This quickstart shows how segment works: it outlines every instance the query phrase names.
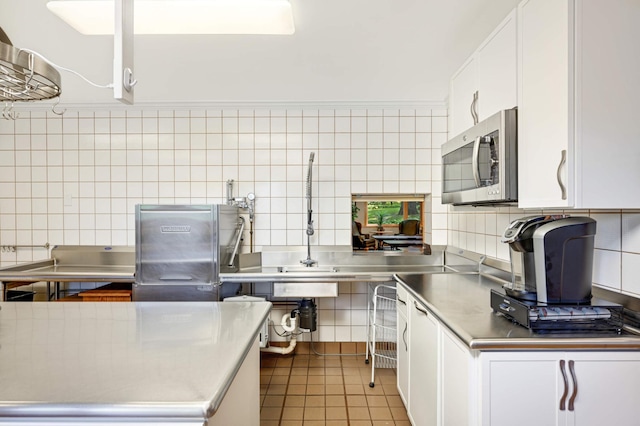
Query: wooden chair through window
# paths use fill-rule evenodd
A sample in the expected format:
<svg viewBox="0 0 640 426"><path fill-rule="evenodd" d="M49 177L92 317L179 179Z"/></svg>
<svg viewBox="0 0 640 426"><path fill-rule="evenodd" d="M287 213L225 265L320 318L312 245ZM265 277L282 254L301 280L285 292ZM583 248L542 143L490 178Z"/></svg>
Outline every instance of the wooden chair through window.
<svg viewBox="0 0 640 426"><path fill-rule="evenodd" d="M352 221L352 244L354 249L375 249L376 245L376 241L373 237L372 239L369 234L361 234L362 226L360 222Z"/></svg>
<svg viewBox="0 0 640 426"><path fill-rule="evenodd" d="M398 228L399 234L408 235L420 235L420 221L416 219L406 219L399 223Z"/></svg>

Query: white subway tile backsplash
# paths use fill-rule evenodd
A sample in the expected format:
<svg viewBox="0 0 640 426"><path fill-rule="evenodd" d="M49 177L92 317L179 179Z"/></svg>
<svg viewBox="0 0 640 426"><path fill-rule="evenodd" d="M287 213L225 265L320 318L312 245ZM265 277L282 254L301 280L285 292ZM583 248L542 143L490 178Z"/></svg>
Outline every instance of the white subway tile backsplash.
<svg viewBox="0 0 640 426"><path fill-rule="evenodd" d="M614 251L596 249L594 255L594 260L593 283L614 289L619 291L621 288L621 253Z"/></svg>
<svg viewBox="0 0 640 426"><path fill-rule="evenodd" d="M636 253L640 253L640 213L624 213L622 216L622 251Z"/></svg>

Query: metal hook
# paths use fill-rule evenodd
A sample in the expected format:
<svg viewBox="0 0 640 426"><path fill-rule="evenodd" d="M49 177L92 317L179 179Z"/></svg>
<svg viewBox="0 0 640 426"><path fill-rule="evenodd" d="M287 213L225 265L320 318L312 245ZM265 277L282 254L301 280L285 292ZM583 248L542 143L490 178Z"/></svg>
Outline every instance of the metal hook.
<svg viewBox="0 0 640 426"><path fill-rule="evenodd" d="M56 107L59 105L60 101L60 97L58 96L57 95L57 100L54 104L51 109L52 113L57 114L55 115L62 116L66 111L66 109L64 109L60 111L56 111Z"/></svg>

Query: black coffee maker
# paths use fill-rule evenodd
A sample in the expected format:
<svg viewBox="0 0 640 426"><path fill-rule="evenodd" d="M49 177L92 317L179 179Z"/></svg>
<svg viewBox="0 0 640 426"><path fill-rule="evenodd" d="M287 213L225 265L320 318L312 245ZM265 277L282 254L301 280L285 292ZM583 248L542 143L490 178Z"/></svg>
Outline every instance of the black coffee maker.
<svg viewBox="0 0 640 426"><path fill-rule="evenodd" d="M501 241L509 244L512 272L512 283L504 287L506 294L517 299L548 304L586 304L591 302L592 276L596 221L587 217L572 217L561 215L548 215L544 216L529 216L513 221L505 231Z"/></svg>

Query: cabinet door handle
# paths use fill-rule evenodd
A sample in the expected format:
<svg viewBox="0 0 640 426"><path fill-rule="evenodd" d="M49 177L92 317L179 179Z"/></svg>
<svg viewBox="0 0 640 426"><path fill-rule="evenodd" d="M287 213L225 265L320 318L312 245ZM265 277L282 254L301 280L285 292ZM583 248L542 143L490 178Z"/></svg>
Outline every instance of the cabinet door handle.
<svg viewBox="0 0 640 426"><path fill-rule="evenodd" d="M568 410L570 411L574 411L574 402L577 396L578 390L577 376L576 376L574 364L575 364L574 360L569 360L568 364L573 383L573 391L568 404Z"/></svg>
<svg viewBox="0 0 640 426"><path fill-rule="evenodd" d="M478 124L479 120L476 108L476 106L478 98L478 91L475 91L473 94L472 102L470 106L470 112L472 116L474 125Z"/></svg>
<svg viewBox="0 0 640 426"><path fill-rule="evenodd" d="M402 336L405 348L405 352L408 352L408 347L407 343L406 336L408 329L408 325L406 322L405 325Z"/></svg>
<svg viewBox="0 0 640 426"><path fill-rule="evenodd" d="M561 171L563 167L566 163L567 157L567 151L562 149L561 154L561 159L559 165L557 169L557 180L561 190L561 196L562 200L566 200L567 198L567 194L566 187L563 182L562 180Z"/></svg>
<svg viewBox="0 0 640 426"><path fill-rule="evenodd" d="M415 309L424 314L424 315L428 315L428 312L425 310L419 307L416 301L414 299L414 305Z"/></svg>
<svg viewBox="0 0 640 426"><path fill-rule="evenodd" d="M396 296L396 300L404 305L406 305L406 301L402 300L399 296Z"/></svg>
<svg viewBox="0 0 640 426"><path fill-rule="evenodd" d="M565 409L565 403L568 392L568 383L567 376L565 368L565 360L560 360L559 362L560 370L562 374L564 383L564 390L560 400L560 408L559 406L560 411L564 411Z"/></svg>

